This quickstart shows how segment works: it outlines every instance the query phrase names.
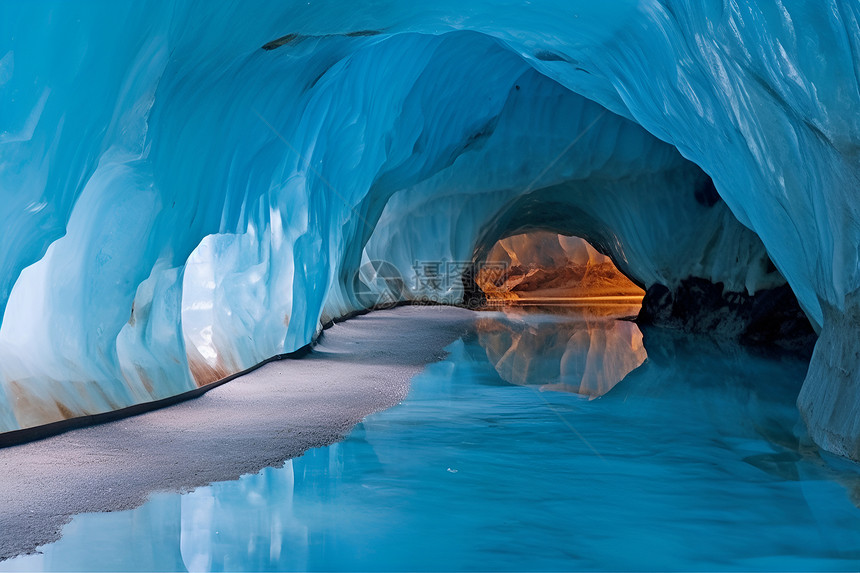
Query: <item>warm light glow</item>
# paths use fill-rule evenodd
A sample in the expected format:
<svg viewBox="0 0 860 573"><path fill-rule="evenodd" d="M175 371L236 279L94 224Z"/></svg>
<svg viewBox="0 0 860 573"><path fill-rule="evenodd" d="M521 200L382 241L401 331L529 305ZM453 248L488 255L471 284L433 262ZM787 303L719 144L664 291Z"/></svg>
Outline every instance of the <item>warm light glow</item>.
<svg viewBox="0 0 860 573"><path fill-rule="evenodd" d="M631 321L579 317L567 320L557 317L551 320L524 322L515 308L502 314L477 320L478 341L485 351L488 359L502 379L511 384L536 387L542 390L568 392L592 399L605 395L645 361L647 354L640 329Z"/></svg>
<svg viewBox="0 0 860 573"><path fill-rule="evenodd" d="M542 231L538 231L505 238L497 242L491 250L487 258L489 264L478 270L476 282L491 303L504 302L514 304L575 304L584 300L639 305L645 292L618 270L609 257L599 253L584 239Z"/></svg>

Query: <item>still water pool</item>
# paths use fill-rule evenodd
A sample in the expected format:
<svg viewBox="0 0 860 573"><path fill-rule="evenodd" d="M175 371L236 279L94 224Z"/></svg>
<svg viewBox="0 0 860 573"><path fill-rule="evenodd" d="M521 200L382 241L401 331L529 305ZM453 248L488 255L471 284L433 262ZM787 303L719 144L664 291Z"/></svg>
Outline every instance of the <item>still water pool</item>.
<svg viewBox="0 0 860 573"><path fill-rule="evenodd" d="M191 571L346 570L857 570L860 566L860 474L859 466L822 453L808 441L794 403L807 363L793 358L769 356L735 346L650 331L645 336L630 322L577 314L564 316L514 311L482 314L473 330L449 347L450 355L414 379L409 398L397 407L368 417L340 443L313 450L278 467L183 494L157 494L137 510L75 516L58 542L41 548L42 553L1 563L4 570L187 570Z"/></svg>

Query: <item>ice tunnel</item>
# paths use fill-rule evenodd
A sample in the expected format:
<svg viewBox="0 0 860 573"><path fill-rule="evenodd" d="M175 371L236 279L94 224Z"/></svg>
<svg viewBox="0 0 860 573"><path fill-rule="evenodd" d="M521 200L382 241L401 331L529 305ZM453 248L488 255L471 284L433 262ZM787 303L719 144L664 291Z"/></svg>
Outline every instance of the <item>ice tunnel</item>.
<svg viewBox="0 0 860 573"><path fill-rule="evenodd" d="M860 459L860 201L859 3L833 0L825 6L797 0L732 3L715 0L524 1L373 0L348 6L336 0L219 2L46 2L4 3L0 9L0 230L0 430L9 431L151 401L199 387L311 342L323 323L375 304L379 296L458 303L468 294L460 275L505 237L537 230L584 237L640 287L666 298L700 280L730 297L789 289L820 335L798 404L816 442L832 452ZM413 280L431 266L434 280Z"/></svg>

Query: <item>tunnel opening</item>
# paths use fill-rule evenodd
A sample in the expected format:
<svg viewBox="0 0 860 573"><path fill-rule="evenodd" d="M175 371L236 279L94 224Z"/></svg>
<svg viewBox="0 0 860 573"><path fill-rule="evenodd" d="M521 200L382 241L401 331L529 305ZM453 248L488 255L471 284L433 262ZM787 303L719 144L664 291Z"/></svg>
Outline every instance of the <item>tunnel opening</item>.
<svg viewBox="0 0 860 573"><path fill-rule="evenodd" d="M631 307L633 314L637 313L646 292L620 271L609 257L599 252L585 239L542 230L537 230L500 239L493 245L484 261L477 265L474 280L489 305L523 305L534 304L563 306L589 302L619 303Z"/></svg>

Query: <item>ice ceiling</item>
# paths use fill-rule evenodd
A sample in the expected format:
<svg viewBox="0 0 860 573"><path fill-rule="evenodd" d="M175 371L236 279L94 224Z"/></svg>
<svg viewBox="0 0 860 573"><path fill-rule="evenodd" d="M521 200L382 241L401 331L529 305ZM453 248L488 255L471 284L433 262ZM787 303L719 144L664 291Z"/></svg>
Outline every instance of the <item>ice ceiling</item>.
<svg viewBox="0 0 860 573"><path fill-rule="evenodd" d="M753 292L787 280L821 335L799 403L815 440L832 451L860 458L860 300L860 201L859 4L855 1L764 0L752 3L713 0L379 1L6 2L0 9L0 312L0 430L14 429L176 394L310 342L323 321L369 305L368 290L391 288L372 275L379 260L411 278L416 261L475 261L502 237L533 229L580 235L595 244L638 284L675 286L688 275L724 282L728 290ZM457 301L463 287L455 280L430 295ZM406 284L394 294L404 299L427 295L427 285Z"/></svg>

